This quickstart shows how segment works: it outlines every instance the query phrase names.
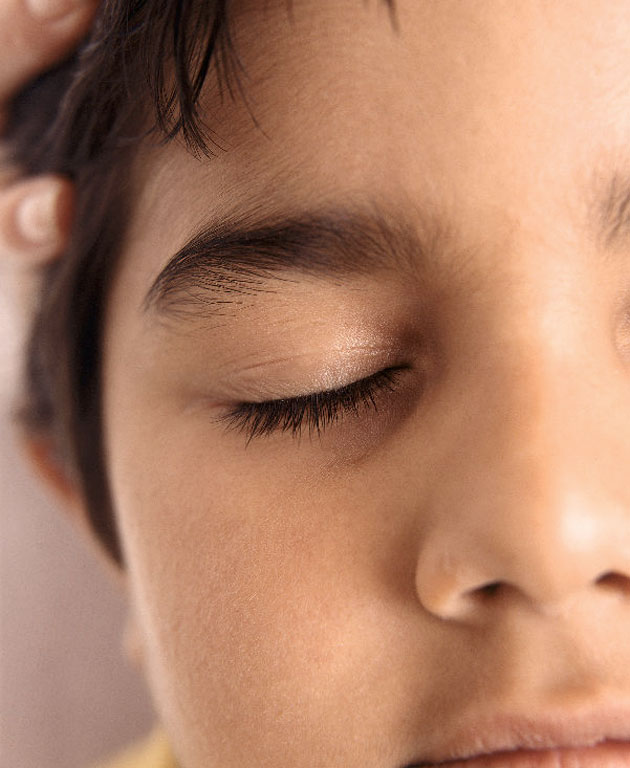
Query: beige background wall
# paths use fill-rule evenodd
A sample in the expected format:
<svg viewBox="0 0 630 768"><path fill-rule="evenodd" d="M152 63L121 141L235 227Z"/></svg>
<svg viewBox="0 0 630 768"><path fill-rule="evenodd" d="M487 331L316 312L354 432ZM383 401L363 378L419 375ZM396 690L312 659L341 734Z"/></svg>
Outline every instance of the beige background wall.
<svg viewBox="0 0 630 768"><path fill-rule="evenodd" d="M8 415L14 385L28 291L25 287L27 274L0 268L0 766L8 768L84 768L147 731L153 719L142 683L122 655L120 639L125 604L88 549L33 478L24 462L19 459Z"/></svg>

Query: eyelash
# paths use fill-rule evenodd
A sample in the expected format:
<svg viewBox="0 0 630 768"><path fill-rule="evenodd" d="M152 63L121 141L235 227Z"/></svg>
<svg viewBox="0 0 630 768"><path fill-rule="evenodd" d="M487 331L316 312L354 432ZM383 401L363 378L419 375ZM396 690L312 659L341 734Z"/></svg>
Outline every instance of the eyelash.
<svg viewBox="0 0 630 768"><path fill-rule="evenodd" d="M275 432L285 433L290 432L293 437L299 437L307 426L310 435L314 432L318 435L325 429L334 424L347 412L357 417L361 407L378 412L376 397L381 390L391 392L396 389L400 373L407 368L400 366L387 368L372 375L339 388L286 399L278 399L261 402L246 402L238 404L233 410L220 419L228 424L228 428L237 430L246 434L248 443L255 438L266 436Z"/></svg>

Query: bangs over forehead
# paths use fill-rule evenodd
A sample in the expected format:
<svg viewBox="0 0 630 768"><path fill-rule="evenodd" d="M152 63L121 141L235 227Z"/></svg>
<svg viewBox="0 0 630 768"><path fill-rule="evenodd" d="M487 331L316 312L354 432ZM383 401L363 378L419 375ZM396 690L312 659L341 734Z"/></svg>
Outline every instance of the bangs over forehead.
<svg viewBox="0 0 630 768"><path fill-rule="evenodd" d="M105 0L88 39L71 59L37 79L21 92L14 101L6 134L15 158L27 172L55 171L73 175L105 153L123 150L145 135L137 133L139 125L150 125L149 132L158 132L165 142L181 135L189 151L211 155L220 149L199 108L201 92L209 75L214 74L221 99L244 97L243 78L246 74L233 39L231 24L237 11L243 16L242 4L237 0L160 0L150 3L145 0ZM391 25L396 28L395 0L375 0L389 10ZM277 0L291 22L294 0ZM264 22L273 25L276 14L264 14ZM370 0L357 0L357 8L370 6ZM48 120L45 127L40 123L44 112ZM273 31L260 29L261 36Z"/></svg>

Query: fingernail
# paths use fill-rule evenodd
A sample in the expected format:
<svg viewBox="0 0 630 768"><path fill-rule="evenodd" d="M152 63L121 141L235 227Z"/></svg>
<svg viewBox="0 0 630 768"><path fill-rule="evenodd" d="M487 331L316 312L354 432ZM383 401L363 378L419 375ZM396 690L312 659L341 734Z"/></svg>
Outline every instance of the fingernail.
<svg viewBox="0 0 630 768"><path fill-rule="evenodd" d="M16 222L21 235L28 241L34 244L42 244L55 239L58 233L57 213L59 196L59 189L52 187L28 195L19 205L16 212Z"/></svg>
<svg viewBox="0 0 630 768"><path fill-rule="evenodd" d="M66 16L81 6L86 4L85 0L25 0L31 14L38 19L45 21L51 21L59 19Z"/></svg>

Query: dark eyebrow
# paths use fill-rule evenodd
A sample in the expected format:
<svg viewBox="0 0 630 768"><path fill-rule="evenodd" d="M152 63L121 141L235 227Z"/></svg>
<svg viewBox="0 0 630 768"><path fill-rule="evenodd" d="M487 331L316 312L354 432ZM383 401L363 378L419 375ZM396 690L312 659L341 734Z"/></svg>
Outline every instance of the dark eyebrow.
<svg viewBox="0 0 630 768"><path fill-rule="evenodd" d="M181 317L192 313L220 310L222 305L244 303L245 297L274 290L271 280L289 281L301 275L334 279L413 265L417 274L418 266L438 244L437 230L421 240L417 229L406 225L401 219L371 210L351 213L338 211L314 214L308 213L250 224L235 220L208 227L191 238L169 261L156 278L145 297L143 304L145 311L156 310L159 314Z"/></svg>
<svg viewBox="0 0 630 768"><path fill-rule="evenodd" d="M452 252L456 234L444 219L431 213L413 217L413 224L398 213L388 215L375 206L364 210L303 213L254 221L233 217L200 230L171 258L155 279L143 301L145 311L155 310L159 315L181 318L206 312L216 313L227 305L241 304L255 294L275 291L271 280L283 282L296 280L299 275L337 279L389 269L411 271L416 278L438 252L444 255L447 249ZM630 175L622 172L618 164L608 162L597 166L589 184L583 187L588 193L587 212L601 250L611 253L619 246L627 247L630 236Z"/></svg>

